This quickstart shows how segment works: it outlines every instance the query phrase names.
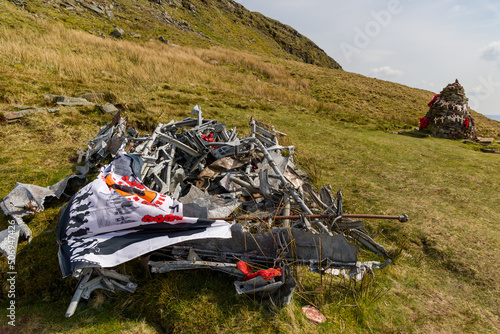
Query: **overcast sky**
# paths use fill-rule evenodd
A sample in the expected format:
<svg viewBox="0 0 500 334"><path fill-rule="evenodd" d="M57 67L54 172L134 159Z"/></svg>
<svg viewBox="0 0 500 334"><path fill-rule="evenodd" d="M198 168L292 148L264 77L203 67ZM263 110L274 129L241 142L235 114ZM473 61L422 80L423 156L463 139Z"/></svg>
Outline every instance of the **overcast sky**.
<svg viewBox="0 0 500 334"><path fill-rule="evenodd" d="M438 93L448 84L458 79L465 89L471 107L478 112L488 115L500 115L500 0L475 0L471 1L453 0L357 0L353 1L327 0L236 0L250 10L257 12L291 26L312 40L340 64L344 70L427 90Z"/></svg>

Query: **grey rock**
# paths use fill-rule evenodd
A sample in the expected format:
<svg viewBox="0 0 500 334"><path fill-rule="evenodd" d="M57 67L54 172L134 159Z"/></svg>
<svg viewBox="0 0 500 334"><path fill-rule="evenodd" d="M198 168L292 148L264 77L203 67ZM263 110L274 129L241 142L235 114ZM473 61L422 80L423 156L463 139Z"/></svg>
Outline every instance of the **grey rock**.
<svg viewBox="0 0 500 334"><path fill-rule="evenodd" d="M55 100L56 105L69 106L92 106L96 104L91 102L90 102L85 99L81 98L69 97L61 96L57 96Z"/></svg>
<svg viewBox="0 0 500 334"><path fill-rule="evenodd" d="M104 112L114 114L118 112L119 111L114 105L110 103L107 103L103 105L99 105L99 108Z"/></svg>
<svg viewBox="0 0 500 334"><path fill-rule="evenodd" d="M163 38L163 36L161 36L156 39L164 43L168 44L171 42L168 40Z"/></svg>
<svg viewBox="0 0 500 334"><path fill-rule="evenodd" d="M79 98L62 96L51 94L44 94L43 97L50 103L66 106L84 106L95 105L95 103L90 102L87 100L83 98Z"/></svg>
<svg viewBox="0 0 500 334"><path fill-rule="evenodd" d="M123 33L124 35L124 30L117 27L116 26L111 34L112 37L118 38L122 37Z"/></svg>
<svg viewBox="0 0 500 334"><path fill-rule="evenodd" d="M5 113L4 116L8 123L11 123L17 121L22 118L30 114L34 113L38 113L47 110L43 108L36 108L32 107L34 108L29 108L11 112Z"/></svg>
<svg viewBox="0 0 500 334"><path fill-rule="evenodd" d="M52 103L56 103L56 98L59 96L52 94L45 94L44 93L43 98L48 101L46 102Z"/></svg>
<svg viewBox="0 0 500 334"><path fill-rule="evenodd" d="M95 5L93 4L87 3L83 1L79 1L80 4L84 7L97 13L98 14L102 15L106 13L101 9Z"/></svg>
<svg viewBox="0 0 500 334"><path fill-rule="evenodd" d="M196 6L192 4L189 4L189 8L193 13L197 13L199 12Z"/></svg>
<svg viewBox="0 0 500 334"><path fill-rule="evenodd" d="M22 110L35 109L35 107L33 106L14 106L13 109L15 110L19 110L17 111Z"/></svg>
<svg viewBox="0 0 500 334"><path fill-rule="evenodd" d="M168 4L173 7L181 7L182 5L182 1L180 0L168 0Z"/></svg>

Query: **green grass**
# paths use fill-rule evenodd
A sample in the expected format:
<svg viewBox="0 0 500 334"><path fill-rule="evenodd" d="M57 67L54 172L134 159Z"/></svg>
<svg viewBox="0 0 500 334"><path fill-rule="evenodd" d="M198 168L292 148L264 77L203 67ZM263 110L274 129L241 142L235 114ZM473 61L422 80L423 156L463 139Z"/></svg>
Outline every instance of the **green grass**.
<svg viewBox="0 0 500 334"><path fill-rule="evenodd" d="M335 278L324 277L322 284L319 275L299 271L300 288L291 305L283 309L270 308L261 302L235 297L231 277L210 271L178 272L150 277L136 261L120 267L119 271L131 275L139 287L135 294L120 293L106 300L99 294L88 304L82 303L76 316L69 321L62 317L75 287L74 279L61 280L56 254L55 233L60 202L49 204L47 210L28 221L36 236L31 244L22 243L18 257L18 292L20 323L47 331L106 332L143 326L165 332L239 332L270 331L337 332L343 328L348 332L381 331L385 332L438 330L443 323L466 332L489 332L496 328L495 320L498 315L498 268L490 266L498 246L498 208L499 157L467 149L461 142L432 138L421 139L372 130L353 124L346 124L298 113L292 118L283 112L251 111L225 109L216 119L243 128L251 115L269 122L288 134L292 143L297 146L299 163L307 160L320 171L317 184L331 183L333 187L343 189L346 210L351 213L397 214L406 213L412 218L408 223L377 221L367 222L371 230L381 232L380 241L392 251L401 252L394 265L377 272L375 278L356 284ZM54 124L62 124L77 116L74 111L64 110L58 115L32 115L25 125L4 125L7 135L2 144L31 134L33 142L16 142L18 159L28 166L35 166L45 158L34 154L28 147L47 136L46 128L52 129ZM2 197L16 181L49 185L53 180L33 171L24 170L17 174L3 173ZM46 152L52 152L53 163L43 172L60 171L63 175L71 170L61 170L57 162L72 155L71 151L58 149L64 140L47 142ZM329 320L326 324L314 326L305 321L300 312L301 306L310 303L319 306ZM101 114L79 114L79 122L66 129L72 132L89 127L100 118L101 124L109 120ZM74 148L82 146L86 140L83 133ZM15 167L15 160L6 165ZM8 218L2 217L4 227Z"/></svg>
<svg viewBox="0 0 500 334"><path fill-rule="evenodd" d="M46 93L73 95L86 91L109 92L129 108L124 114L140 131L151 131L157 123L187 117L194 104L200 104L206 118L214 118L247 135L250 116L270 124L288 135L287 141L296 146L296 158L300 167L310 173L317 186L331 184L334 189L342 188L347 213L409 214L409 223L373 220L366 222L368 230L379 233L378 239L395 257L395 263L358 283L309 273L303 268L295 269L299 286L290 306L278 309L266 302L234 295L233 277L206 270L178 272L152 276L135 260L118 267L118 271L131 276L139 286L135 294L121 293L108 296L95 291L90 301L81 303L74 317L67 319L63 317L77 283L73 278L62 279L57 259L56 230L59 212L64 199L46 203L44 212L25 219L35 235L31 244L21 241L16 266L16 332L64 333L222 332L335 333L414 333L444 332L489 333L498 331L500 281L498 268L500 185L500 155L481 153L477 145L436 138L418 138L390 133L397 129L414 129L418 124L418 117L425 115L432 93L347 72L327 69L272 56L217 48L174 47L130 37L124 41L114 41L90 35L16 9L12 4L1 2L0 7L0 112L10 111L17 104L45 106L42 95ZM111 117L93 109L60 108L60 112L32 114L18 123L0 125L0 198L9 193L17 182L49 186L74 171L76 150L83 147ZM474 113L481 136L500 138L500 124ZM319 307L329 321L319 325L310 324L301 313L301 307L309 303ZM6 293L7 262L0 258L0 280ZM6 320L6 294L0 294L0 318ZM85 23L97 30L99 22L83 16ZM0 230L7 227L9 218L0 213ZM0 324L1 332L10 330L3 320ZM361 259L373 259L371 255L361 252Z"/></svg>

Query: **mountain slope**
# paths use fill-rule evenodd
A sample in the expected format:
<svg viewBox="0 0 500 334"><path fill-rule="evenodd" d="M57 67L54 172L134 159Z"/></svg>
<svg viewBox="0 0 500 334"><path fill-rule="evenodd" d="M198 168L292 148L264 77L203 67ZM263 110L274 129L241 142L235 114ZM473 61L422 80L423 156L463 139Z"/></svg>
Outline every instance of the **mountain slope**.
<svg viewBox="0 0 500 334"><path fill-rule="evenodd" d="M85 10L78 16L70 16L56 4L37 15L0 0L0 113L12 111L16 105L53 107L42 98L44 93L74 96L87 92L102 93L125 109L123 115L143 133L151 131L160 122L184 119L195 104L200 104L205 117L216 119L247 133L250 116L271 124L288 135L288 143L296 146L297 163L313 177L317 186L330 183L334 189L343 188L345 213L408 214L411 220L407 223L367 220L367 228L394 256L394 264L357 283L298 270L299 287L289 306L279 309L234 294L232 277L207 270L180 272L150 276L137 260L116 268L140 284L135 294L119 293L109 297L96 290L87 303L82 302L74 318L64 319L64 312L76 288L74 278L62 279L57 260L56 230L60 209L66 200L47 202L45 211L25 219L33 232L33 242L20 242L16 271L16 328L19 332L66 333L158 332L162 333L223 332L331 333L336 332L359 333L428 333L445 331L490 333L499 331L500 288L499 253L500 155L481 153L479 145L436 138L417 138L392 134L393 130L416 128L419 116L424 116L433 93L352 73L306 64L276 49L245 51L222 47L222 43L182 29L154 30L157 24L138 14L136 21L151 28L140 30L173 41L169 44L127 33L120 39L109 38L110 24L101 22L101 16ZM48 186L75 171L76 153L113 117L93 108L58 107L59 112L31 114L19 122L0 125L0 199L10 192L17 182ZM307 303L317 305L329 320L321 325L310 324L300 311ZM482 136L500 137L500 124L474 114ZM144 10L144 2L130 2L120 15L133 23L135 4ZM0 281L7 282L8 262L0 256ZM9 227L9 218L0 213L0 231ZM0 323L0 332L11 332L5 321ZM7 305L7 293L0 294L0 304ZM0 316L6 318L7 308L1 307ZM229 44L237 43L236 29ZM105 39L97 31L106 28ZM178 13L192 14L177 8Z"/></svg>
<svg viewBox="0 0 500 334"><path fill-rule="evenodd" d="M60 0L9 0L13 3L41 17L51 20L62 21L66 26L87 31L93 34L108 37L115 27L123 30L123 34L120 38L145 40L161 38L174 44L207 47L212 46L220 46L272 55L330 68L341 69L340 65L310 40L292 28L266 17L259 13L251 13L241 5L231 0L126 0L114 1Z"/></svg>

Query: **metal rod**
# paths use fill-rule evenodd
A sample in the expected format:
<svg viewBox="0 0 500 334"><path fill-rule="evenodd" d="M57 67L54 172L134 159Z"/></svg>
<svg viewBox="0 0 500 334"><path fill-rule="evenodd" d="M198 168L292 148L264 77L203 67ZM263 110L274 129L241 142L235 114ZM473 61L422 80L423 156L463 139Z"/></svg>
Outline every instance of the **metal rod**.
<svg viewBox="0 0 500 334"><path fill-rule="evenodd" d="M166 141L172 145L185 152L197 158L201 156L202 154L196 150L174 138L170 136L160 133L157 136Z"/></svg>
<svg viewBox="0 0 500 334"><path fill-rule="evenodd" d="M342 217L345 218L375 219L396 219L402 222L407 222L409 217L405 214L399 216L393 215L383 215L361 214L343 214ZM258 220L260 219L265 220L269 219L280 220L285 220L287 219L296 220L300 219L301 215L290 215L286 216L277 216L255 217L237 217L233 218L229 217L221 218L210 218L216 220L223 220L227 221L236 220ZM305 217L309 219L321 219L332 218L339 217L336 215L329 215L325 214L321 215L316 215L306 215Z"/></svg>

